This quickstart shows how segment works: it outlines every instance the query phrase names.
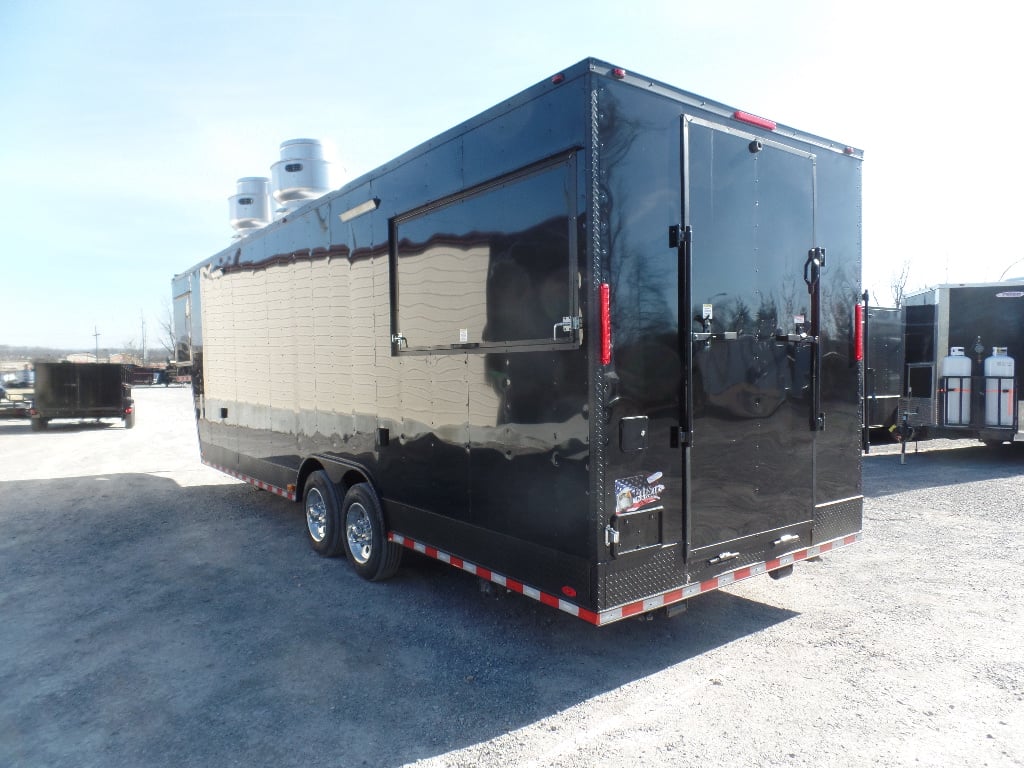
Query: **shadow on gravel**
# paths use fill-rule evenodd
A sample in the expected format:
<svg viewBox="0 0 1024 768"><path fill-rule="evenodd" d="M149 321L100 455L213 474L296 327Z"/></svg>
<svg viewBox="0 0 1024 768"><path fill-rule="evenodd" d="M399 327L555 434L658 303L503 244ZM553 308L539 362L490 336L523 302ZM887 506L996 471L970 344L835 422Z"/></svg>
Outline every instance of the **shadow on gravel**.
<svg viewBox="0 0 1024 768"><path fill-rule="evenodd" d="M0 435L30 434L43 435L48 433L77 432L120 427L124 428L121 420L99 421L94 420L80 421L51 421L47 424L45 429L35 433L31 428L31 421L27 419L0 421Z"/></svg>
<svg viewBox="0 0 1024 768"><path fill-rule="evenodd" d="M899 453L869 454L864 457L863 483L866 497L871 498L927 488L1013 477L1024 474L1024 445L1006 445L991 447L980 445L934 450L923 449L916 453L908 449L905 464L901 465Z"/></svg>
<svg viewBox="0 0 1024 768"><path fill-rule="evenodd" d="M425 558L410 557L396 578L375 585L357 578L344 561L317 557L306 543L302 507L239 484L183 488L170 480L147 475L109 475L84 478L0 483L0 749L1 765L94 766L147 765L397 766L487 740L786 620L796 614L720 592L692 600L688 612L672 620L629 621L598 629L518 595L482 593L475 578Z"/></svg>

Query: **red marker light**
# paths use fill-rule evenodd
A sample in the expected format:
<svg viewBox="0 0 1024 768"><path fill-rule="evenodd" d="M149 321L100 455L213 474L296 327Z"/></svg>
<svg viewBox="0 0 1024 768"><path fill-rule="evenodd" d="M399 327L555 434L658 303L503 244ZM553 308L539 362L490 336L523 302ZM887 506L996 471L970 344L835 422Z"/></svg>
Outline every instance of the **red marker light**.
<svg viewBox="0 0 1024 768"><path fill-rule="evenodd" d="M771 131L776 130L777 122L745 112L737 110L733 114L734 119Z"/></svg>
<svg viewBox="0 0 1024 768"><path fill-rule="evenodd" d="M565 78L564 74L559 73L552 78L551 82L556 85L564 82Z"/></svg>
<svg viewBox="0 0 1024 768"><path fill-rule="evenodd" d="M615 68L611 71L613 76L618 79L623 79L626 75L626 70L619 68Z"/></svg>
<svg viewBox="0 0 1024 768"><path fill-rule="evenodd" d="M856 361L862 361L864 357L864 335L863 312L863 305L859 303L855 305L854 322L854 356Z"/></svg>
<svg viewBox="0 0 1024 768"><path fill-rule="evenodd" d="M577 595L577 591L570 586L566 585L561 588L561 592L568 598L575 598Z"/></svg>
<svg viewBox="0 0 1024 768"><path fill-rule="evenodd" d="M601 365L609 365L611 362L610 300L610 288L609 284L605 283L600 285L600 325Z"/></svg>

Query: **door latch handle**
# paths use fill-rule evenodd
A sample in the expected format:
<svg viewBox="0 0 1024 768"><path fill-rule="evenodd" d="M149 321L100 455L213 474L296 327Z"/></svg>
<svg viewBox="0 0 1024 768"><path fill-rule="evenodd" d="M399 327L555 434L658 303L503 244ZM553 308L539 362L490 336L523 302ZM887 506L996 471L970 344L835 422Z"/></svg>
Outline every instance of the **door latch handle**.
<svg viewBox="0 0 1024 768"><path fill-rule="evenodd" d="M708 560L708 564L712 565L734 559L740 556L740 552L723 552L718 554L715 558Z"/></svg>
<svg viewBox="0 0 1024 768"><path fill-rule="evenodd" d="M553 325L553 340L557 342L558 338L559 330L566 333L570 333L580 328L580 317L574 317L564 316L562 321Z"/></svg>

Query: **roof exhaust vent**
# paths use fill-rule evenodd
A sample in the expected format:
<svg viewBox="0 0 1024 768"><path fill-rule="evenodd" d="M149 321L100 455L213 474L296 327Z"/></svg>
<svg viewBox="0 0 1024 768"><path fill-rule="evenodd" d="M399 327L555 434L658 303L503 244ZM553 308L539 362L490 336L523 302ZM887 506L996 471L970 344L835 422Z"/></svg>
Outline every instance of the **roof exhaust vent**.
<svg viewBox="0 0 1024 768"><path fill-rule="evenodd" d="M285 141L280 145L281 159L271 166L273 185L273 195L279 206L275 212L275 218L279 218L300 207L310 200L318 198L328 191L327 164L323 159L321 143L317 140L304 138Z"/></svg>
<svg viewBox="0 0 1024 768"><path fill-rule="evenodd" d="M269 179L265 177L245 177L237 180L237 192L229 198L229 208L230 224L236 231L236 237L243 237L266 226L271 220L270 210Z"/></svg>

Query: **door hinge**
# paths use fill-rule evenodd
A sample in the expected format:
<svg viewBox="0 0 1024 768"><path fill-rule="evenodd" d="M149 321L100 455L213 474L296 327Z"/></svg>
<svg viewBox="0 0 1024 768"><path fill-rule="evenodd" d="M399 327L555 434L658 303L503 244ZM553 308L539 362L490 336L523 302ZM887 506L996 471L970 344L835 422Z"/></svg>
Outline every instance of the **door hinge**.
<svg viewBox="0 0 1024 768"><path fill-rule="evenodd" d="M610 547L616 545L620 542L620 532L610 525L607 525L605 529L605 546Z"/></svg>
<svg viewBox="0 0 1024 768"><path fill-rule="evenodd" d="M671 225L669 228L669 248L677 248L684 243L690 243L692 230L689 226L683 227L679 225Z"/></svg>

